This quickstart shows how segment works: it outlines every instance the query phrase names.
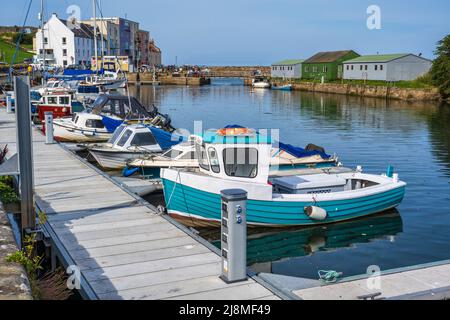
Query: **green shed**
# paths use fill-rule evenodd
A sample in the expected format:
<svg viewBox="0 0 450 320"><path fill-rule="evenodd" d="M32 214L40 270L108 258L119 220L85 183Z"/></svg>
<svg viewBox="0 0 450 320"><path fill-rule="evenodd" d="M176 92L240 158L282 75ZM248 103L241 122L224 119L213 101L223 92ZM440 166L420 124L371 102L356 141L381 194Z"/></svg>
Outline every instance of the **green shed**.
<svg viewBox="0 0 450 320"><path fill-rule="evenodd" d="M316 54L310 58L304 61L302 67L302 77L305 79L313 79L319 80L323 76L326 81L341 79L343 76L343 62L347 60L353 59L361 56L352 50L346 50L344 51L340 51L320 52Z"/></svg>

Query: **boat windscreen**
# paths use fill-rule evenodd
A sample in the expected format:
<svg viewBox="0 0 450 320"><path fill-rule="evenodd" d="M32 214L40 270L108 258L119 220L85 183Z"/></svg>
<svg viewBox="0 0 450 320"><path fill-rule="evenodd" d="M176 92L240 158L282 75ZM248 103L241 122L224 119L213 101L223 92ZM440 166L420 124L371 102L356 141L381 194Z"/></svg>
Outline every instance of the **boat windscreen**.
<svg viewBox="0 0 450 320"><path fill-rule="evenodd" d="M125 128L126 126L124 125L122 125L118 127L114 132L113 136L110 138L109 143L114 144L121 134Z"/></svg>

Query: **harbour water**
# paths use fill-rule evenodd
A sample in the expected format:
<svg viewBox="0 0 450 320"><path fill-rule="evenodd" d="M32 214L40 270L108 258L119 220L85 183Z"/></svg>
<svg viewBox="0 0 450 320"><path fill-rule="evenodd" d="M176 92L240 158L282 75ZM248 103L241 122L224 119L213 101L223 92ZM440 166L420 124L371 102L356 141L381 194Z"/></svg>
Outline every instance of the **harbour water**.
<svg viewBox="0 0 450 320"><path fill-rule="evenodd" d="M362 165L365 171L371 173L384 173L388 165L393 165L403 181L408 183L406 196L398 210L360 220L324 227L283 230L251 230L248 243L248 263L257 270L285 275L312 278L316 279L318 269L341 271L347 276L366 273L368 266L378 266L383 270L443 260L450 259L450 128L450 107L431 103L392 101L326 94L256 90L243 86L240 79L215 79L210 86L196 87L174 86L141 86L139 95L142 102L148 105L154 104L164 113L170 114L175 127L188 129L193 132L194 121L202 121L204 129L222 127L229 124L238 124L254 128L280 129L280 141L303 147L310 143L322 146L330 153L336 152L345 166L354 167ZM220 236L216 231L202 230L203 236L213 242ZM132 94L136 94L136 87L131 87Z"/></svg>

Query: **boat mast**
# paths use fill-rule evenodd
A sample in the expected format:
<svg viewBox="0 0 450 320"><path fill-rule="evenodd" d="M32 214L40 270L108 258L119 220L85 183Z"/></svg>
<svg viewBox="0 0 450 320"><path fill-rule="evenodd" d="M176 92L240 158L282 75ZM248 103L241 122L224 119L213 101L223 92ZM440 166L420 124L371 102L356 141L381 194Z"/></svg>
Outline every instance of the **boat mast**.
<svg viewBox="0 0 450 320"><path fill-rule="evenodd" d="M97 34L97 28L96 9L96 0L94 0L92 1L93 5L93 11L94 29L94 42L95 60L95 69L98 74L98 62L97 60L98 58Z"/></svg>
<svg viewBox="0 0 450 320"><path fill-rule="evenodd" d="M101 70L105 69L104 68L104 55L105 51L104 40L104 36L103 31L105 27L105 20L104 22L101 6L101 1L100 3L96 2L99 7L101 18L101 20L100 24L102 27L100 31L101 43Z"/></svg>
<svg viewBox="0 0 450 320"><path fill-rule="evenodd" d="M45 83L45 76L46 56L45 43L44 24L44 0L41 0L41 9L40 13L41 31L42 51L42 56L43 60L42 65L43 72L42 79L42 85L46 84Z"/></svg>

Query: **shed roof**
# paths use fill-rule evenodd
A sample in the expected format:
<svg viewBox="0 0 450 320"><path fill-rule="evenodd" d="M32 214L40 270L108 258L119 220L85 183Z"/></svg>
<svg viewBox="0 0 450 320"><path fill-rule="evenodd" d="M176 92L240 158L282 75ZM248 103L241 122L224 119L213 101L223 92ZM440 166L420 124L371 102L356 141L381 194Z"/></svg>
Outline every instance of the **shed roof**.
<svg viewBox="0 0 450 320"><path fill-rule="evenodd" d="M304 60L298 59L286 59L272 64L272 66L288 66L300 64L304 62Z"/></svg>
<svg viewBox="0 0 450 320"><path fill-rule="evenodd" d="M403 53L399 53L401 54L391 54L371 55L367 55L358 57L344 62L345 63L376 63L376 62L380 63L389 62L406 56L413 55L414 54ZM426 58L419 57L419 58L424 59Z"/></svg>
<svg viewBox="0 0 450 320"><path fill-rule="evenodd" d="M343 51L338 51L320 52L311 57L305 61L303 62L308 63L329 63L334 62L339 59L352 52L355 52L352 50L345 50Z"/></svg>

